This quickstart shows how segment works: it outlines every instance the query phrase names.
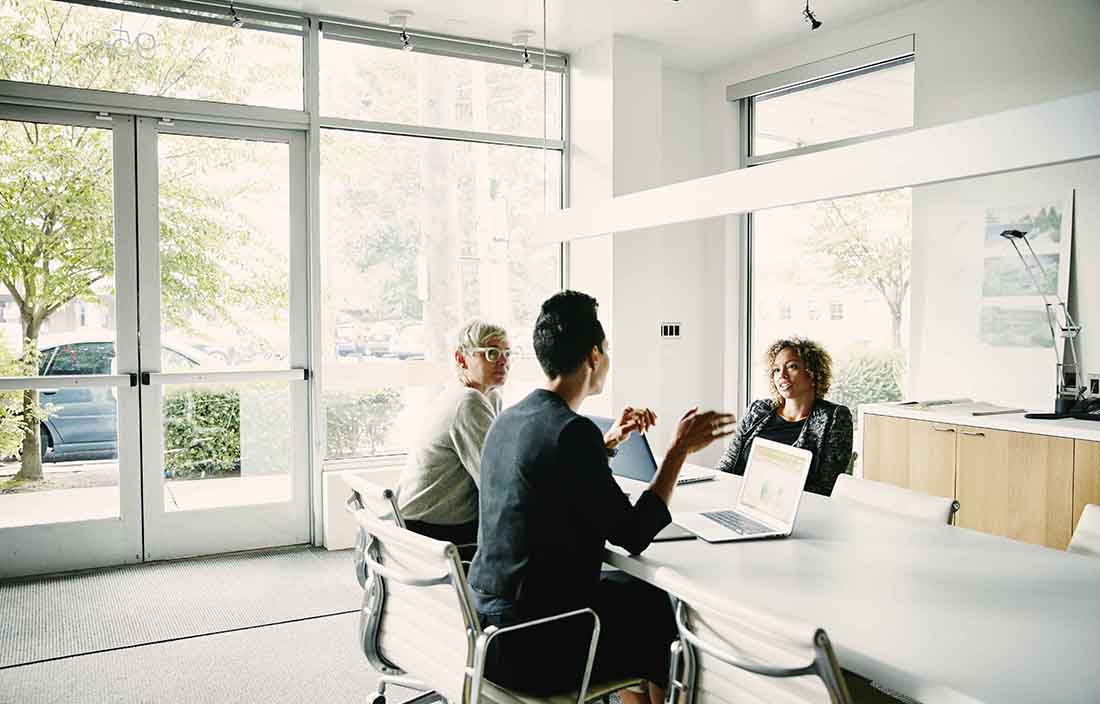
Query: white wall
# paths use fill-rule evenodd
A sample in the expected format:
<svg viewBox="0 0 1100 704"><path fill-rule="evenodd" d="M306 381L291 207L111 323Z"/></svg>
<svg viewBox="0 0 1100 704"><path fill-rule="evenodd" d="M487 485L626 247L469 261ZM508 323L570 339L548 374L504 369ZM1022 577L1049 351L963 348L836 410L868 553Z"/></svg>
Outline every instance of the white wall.
<svg viewBox="0 0 1100 704"><path fill-rule="evenodd" d="M723 308L720 297L708 296L708 279L724 276L722 260L713 258L714 244L701 224L688 224L571 243L570 286L597 296L611 343L611 389L586 403L584 411L611 415L626 405L649 406L658 414L658 426L650 437L656 451L664 450L679 416L692 405L721 406L723 369L722 352L725 326L718 319ZM701 136L702 76L664 69L657 45L625 37L615 37L573 54L572 203L697 177L701 170L703 141ZM657 334L661 321L681 322L681 339L661 340ZM720 447L695 457L697 461L715 462Z"/></svg>
<svg viewBox="0 0 1100 704"><path fill-rule="evenodd" d="M805 36L805 40L708 73L703 78L703 127L708 139L703 152L702 173L714 173L738 167L738 119L735 107L724 99L725 86L907 34L916 34L915 126L925 127L1100 88L1100 3L1095 0L1064 0L1048 3L1008 0L994 4L972 0L931 0L845 27L831 27ZM1009 204L1024 194L1060 193L1072 185L1078 186L1076 257L1077 282L1071 293L1083 332L1085 369L1100 372L1100 286L1090 274L1100 270L1099 220L1094 220L1100 198L1094 167L1078 166L918 190L914 196L914 271L912 295L911 393L916 396L971 395L985 400L1038 407L1052 403L1053 356L1048 348L1040 355L978 345L974 271L945 253L958 252L960 257L972 257L982 232L973 230L988 206ZM733 234L728 234L725 255L731 261L727 281L736 279L736 259L729 256ZM709 225L715 233L729 226ZM727 291L727 306L735 303Z"/></svg>

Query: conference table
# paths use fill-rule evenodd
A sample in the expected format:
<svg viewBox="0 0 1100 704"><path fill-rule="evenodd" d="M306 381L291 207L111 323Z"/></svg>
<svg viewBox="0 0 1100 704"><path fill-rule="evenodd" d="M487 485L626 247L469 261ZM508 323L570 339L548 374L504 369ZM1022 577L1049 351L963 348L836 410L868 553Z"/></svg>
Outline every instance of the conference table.
<svg viewBox="0 0 1100 704"><path fill-rule="evenodd" d="M676 595L678 578L707 594L825 629L844 668L921 702L986 702L990 704L1021 702L1100 702L1100 560L890 513L847 500L804 494L793 535L789 538L712 544L696 539L652 543L641 556L631 556L613 545L606 550L605 562ZM674 511L732 508L742 479L720 473L719 479L676 487L670 508ZM636 498L646 484L620 477L622 488Z"/></svg>

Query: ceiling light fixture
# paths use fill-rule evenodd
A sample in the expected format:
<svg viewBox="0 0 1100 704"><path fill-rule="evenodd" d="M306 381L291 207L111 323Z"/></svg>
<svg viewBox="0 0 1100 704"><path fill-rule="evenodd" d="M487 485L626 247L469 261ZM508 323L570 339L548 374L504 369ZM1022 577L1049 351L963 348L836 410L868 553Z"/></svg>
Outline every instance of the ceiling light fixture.
<svg viewBox="0 0 1100 704"><path fill-rule="evenodd" d="M531 68L533 65L531 61L528 46L530 41L535 35L535 31L523 29L525 30L517 30L513 32L511 42L513 46L519 47L523 48L522 56L523 60L522 64L523 68Z"/></svg>
<svg viewBox="0 0 1100 704"><path fill-rule="evenodd" d="M415 48L406 30L408 21L414 13L408 10L396 10L389 13L387 24L392 27L401 29L399 36L402 44L401 48L405 51L411 51Z"/></svg>
<svg viewBox="0 0 1100 704"><path fill-rule="evenodd" d="M244 23L238 14L232 1L229 4L230 15L232 19L231 26L238 29L243 27Z"/></svg>
<svg viewBox="0 0 1100 704"><path fill-rule="evenodd" d="M804 10L802 14L806 21L810 23L811 27L811 31L815 30L822 26L822 22L817 19L809 6L809 0L807 0Z"/></svg>

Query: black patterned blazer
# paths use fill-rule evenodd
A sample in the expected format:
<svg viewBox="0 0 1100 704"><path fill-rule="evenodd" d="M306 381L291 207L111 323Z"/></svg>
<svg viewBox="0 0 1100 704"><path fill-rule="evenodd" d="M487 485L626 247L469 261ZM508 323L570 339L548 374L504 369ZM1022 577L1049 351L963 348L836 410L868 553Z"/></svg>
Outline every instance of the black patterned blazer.
<svg viewBox="0 0 1100 704"><path fill-rule="evenodd" d="M852 415L848 407L817 399L799 436L793 446L806 449L814 453L805 490L822 495L830 496L838 475L847 472L852 457L853 427ZM773 400L765 399L753 402L733 433L725 454L717 468L728 473L734 472L741 454L749 452L752 443L776 408Z"/></svg>

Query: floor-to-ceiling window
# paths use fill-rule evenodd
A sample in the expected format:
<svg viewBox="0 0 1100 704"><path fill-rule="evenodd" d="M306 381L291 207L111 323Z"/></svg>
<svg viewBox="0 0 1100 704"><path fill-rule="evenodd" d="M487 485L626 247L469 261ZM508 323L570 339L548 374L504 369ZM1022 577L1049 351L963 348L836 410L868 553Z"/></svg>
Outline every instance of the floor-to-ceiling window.
<svg viewBox="0 0 1100 704"><path fill-rule="evenodd" d="M541 301L561 287L560 245L537 242L537 220L546 207L560 207L562 187L564 61L553 56L547 73L524 67L520 51L502 57L472 46L432 44L412 36L415 51L401 51L395 33L355 32L322 24L320 97L321 129L322 338L322 403L326 433L325 456L331 466L401 463L433 398L454 374L452 333L468 318L479 317L506 327L514 354L504 402L516 401L542 379L531 345L532 327ZM541 65L541 58L532 51L528 62Z"/></svg>
<svg viewBox="0 0 1100 704"><path fill-rule="evenodd" d="M860 403L898 399L903 395L908 354L908 302L911 243L911 196L908 188L892 191L759 211L748 216L749 328L748 398L767 397L769 390L762 354L774 340L795 336L808 337L822 344L833 357L833 382L827 398L855 410ZM743 103L745 159L749 167L913 126L913 60L910 55L746 97Z"/></svg>
<svg viewBox="0 0 1100 704"><path fill-rule="evenodd" d="M414 33L414 52L395 50L390 29L329 22L321 42L317 19L298 14L225 5L118 1L79 4L41 0L0 2L0 462L0 574L18 574L308 541L319 496L311 490L309 438L329 438L321 457L362 457L400 451L432 384L443 378L442 331L475 314L498 321L514 332L513 399L535 376L528 335L539 300L561 285L560 247L535 245L536 217L561 198L565 58L548 56L548 73L524 68L524 49ZM320 417L310 413L311 391L325 377ZM321 183L320 229L313 227L314 185ZM316 255L321 276L309 276ZM527 63L542 64L534 48Z"/></svg>

